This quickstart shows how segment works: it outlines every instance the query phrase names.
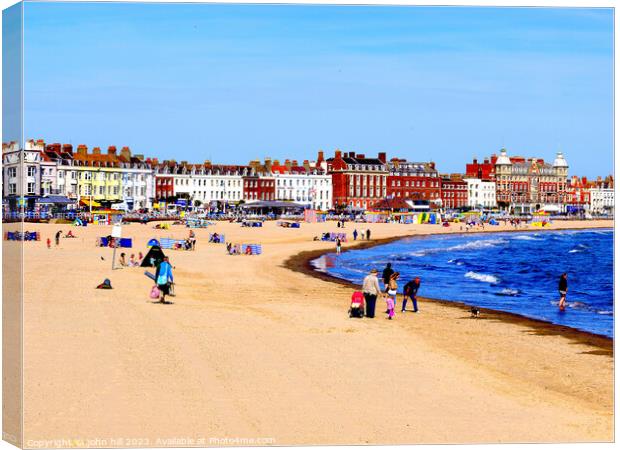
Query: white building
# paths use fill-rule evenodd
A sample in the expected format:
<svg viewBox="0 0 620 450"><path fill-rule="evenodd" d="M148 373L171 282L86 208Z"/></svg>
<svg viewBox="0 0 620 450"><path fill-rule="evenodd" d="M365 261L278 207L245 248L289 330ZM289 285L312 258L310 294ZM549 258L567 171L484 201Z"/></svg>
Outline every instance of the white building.
<svg viewBox="0 0 620 450"><path fill-rule="evenodd" d="M208 160L203 164L190 164L183 162L178 164L165 161L155 167L155 178L172 179L172 192L167 194L186 198L194 205L201 205L214 207L218 204L238 204L243 198L243 177L250 173L250 168L246 166L226 165L212 165Z"/></svg>
<svg viewBox="0 0 620 450"><path fill-rule="evenodd" d="M608 187L594 187L590 189L590 212L593 214L598 214L605 213L614 214L614 188Z"/></svg>
<svg viewBox="0 0 620 450"><path fill-rule="evenodd" d="M290 201L308 206L313 209L325 211L332 207L332 177L326 173L324 169L308 162L304 160L304 166L291 165L287 160L283 166L275 164L271 166L271 174L275 181L275 199L281 201Z"/></svg>
<svg viewBox="0 0 620 450"><path fill-rule="evenodd" d="M18 206L18 198L23 196L25 201L24 206L28 209L33 209L37 198L41 196L41 173L42 151L45 146L43 141L28 140L25 144L25 148L21 149L19 143L15 142L11 142L3 145L3 199L7 201L8 205L11 210L16 210Z"/></svg>
<svg viewBox="0 0 620 450"><path fill-rule="evenodd" d="M472 208L493 208L497 207L496 196L496 184L492 181L485 181L474 178L467 178L463 180L467 182L467 205Z"/></svg>

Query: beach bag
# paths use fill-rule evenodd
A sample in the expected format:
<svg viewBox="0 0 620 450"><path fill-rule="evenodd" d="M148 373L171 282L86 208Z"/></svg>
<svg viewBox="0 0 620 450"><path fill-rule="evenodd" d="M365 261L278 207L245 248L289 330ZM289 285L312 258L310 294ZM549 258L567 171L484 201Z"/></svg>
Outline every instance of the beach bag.
<svg viewBox="0 0 620 450"><path fill-rule="evenodd" d="M150 295L149 295L151 299L159 299L160 295L160 291L158 287L156 285L151 288Z"/></svg>
<svg viewBox="0 0 620 450"><path fill-rule="evenodd" d="M97 289L112 289L111 283L109 279L105 279L103 283L99 284L96 288Z"/></svg>

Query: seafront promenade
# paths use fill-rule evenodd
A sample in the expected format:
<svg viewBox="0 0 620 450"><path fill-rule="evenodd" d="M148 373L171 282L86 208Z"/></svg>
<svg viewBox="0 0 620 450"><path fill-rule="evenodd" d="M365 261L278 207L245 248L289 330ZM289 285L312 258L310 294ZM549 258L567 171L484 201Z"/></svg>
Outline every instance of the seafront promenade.
<svg viewBox="0 0 620 450"><path fill-rule="evenodd" d="M347 316L352 287L309 274L303 267L308 256L335 249L332 243L312 240L325 231L340 231L335 222L302 224L300 229L277 227L275 222L266 222L263 228L243 228L238 224L220 222L208 229L197 229L197 251L167 251L174 268L177 295L172 305L153 304L147 297L151 284L142 267L111 270L112 249L95 247L96 237L109 235L112 227L26 224L24 230L41 232L41 242L24 242L25 286L24 310L25 442L43 439L110 439L125 436L143 440L138 444L128 439L127 446L145 445L156 446L179 439L249 439L258 439L255 444L358 444L612 441L613 437L613 358L610 341L525 320L508 320L500 315L472 321L463 309L431 301L423 302L424 313L388 320L351 320ZM134 246L125 253L146 253L149 238L186 238L189 229L175 224L167 231L136 223L123 227L123 236L133 238ZM427 225L365 224L375 240L435 232L458 232L460 228ZM228 256L223 244L208 244L208 234L216 230L232 243L262 243L263 253L257 256ZM551 228L611 227L611 221L557 222ZM46 248L45 239L58 231L71 229L78 238L62 239L59 247ZM113 290L94 289L105 278L111 279ZM354 225L348 223L344 231L351 233ZM15 269L5 263L4 271Z"/></svg>

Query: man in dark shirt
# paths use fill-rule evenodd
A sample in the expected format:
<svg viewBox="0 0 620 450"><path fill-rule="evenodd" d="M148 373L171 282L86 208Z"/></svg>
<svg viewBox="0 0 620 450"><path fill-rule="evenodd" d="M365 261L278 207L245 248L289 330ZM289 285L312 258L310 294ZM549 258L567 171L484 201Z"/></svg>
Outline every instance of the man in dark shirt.
<svg viewBox="0 0 620 450"><path fill-rule="evenodd" d="M559 307L560 311L564 311L565 309L566 298L567 292L567 274L563 273L560 278L559 285L558 289L559 289L560 296Z"/></svg>
<svg viewBox="0 0 620 450"><path fill-rule="evenodd" d="M62 232L60 229L55 235L55 245L58 246L59 246L60 240L61 234L62 236Z"/></svg>
<svg viewBox="0 0 620 450"><path fill-rule="evenodd" d="M395 272L392 268L391 263L387 263L386 268L383 270L382 275L382 279L384 283L384 286L386 290L387 291L391 275Z"/></svg>
<svg viewBox="0 0 620 450"><path fill-rule="evenodd" d="M406 310L407 298L412 299L413 309L414 312L418 312L417 299L417 293L419 289L420 285L420 278L416 277L415 279L410 281L404 286L403 293L403 300L401 312L403 312Z"/></svg>

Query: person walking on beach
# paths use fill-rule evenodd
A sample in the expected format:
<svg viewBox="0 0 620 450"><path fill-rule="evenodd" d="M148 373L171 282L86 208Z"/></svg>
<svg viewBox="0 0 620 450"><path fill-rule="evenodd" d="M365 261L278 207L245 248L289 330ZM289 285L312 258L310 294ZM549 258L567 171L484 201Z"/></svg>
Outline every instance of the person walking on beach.
<svg viewBox="0 0 620 450"><path fill-rule="evenodd" d="M170 295L170 287L174 280L173 281L172 267L167 256L165 256L163 261L159 265L156 272L155 277L156 282L159 290L161 294L160 301L162 303L168 303L165 299L166 295Z"/></svg>
<svg viewBox="0 0 620 450"><path fill-rule="evenodd" d="M371 235L371 231L372 230L368 229L366 231L366 240L370 240Z"/></svg>
<svg viewBox="0 0 620 450"><path fill-rule="evenodd" d="M355 241L357 240L358 233L356 228L353 233L354 242Z"/></svg>
<svg viewBox="0 0 620 450"><path fill-rule="evenodd" d="M407 299L410 298L412 302L413 306L413 311L418 313L417 298L417 293L419 289L420 285L420 278L416 277L415 279L410 281L404 286L403 293L403 297L402 308L401 312L405 312L406 310Z"/></svg>
<svg viewBox="0 0 620 450"><path fill-rule="evenodd" d="M62 236L62 232L60 229L55 235L55 245L58 246L59 246L60 240L61 234Z"/></svg>
<svg viewBox="0 0 620 450"><path fill-rule="evenodd" d="M378 271L376 269L372 269L369 275L366 276L363 281L362 291L365 299L366 307L366 316L369 318L374 318L376 301L377 297L381 292L377 276Z"/></svg>
<svg viewBox="0 0 620 450"><path fill-rule="evenodd" d="M565 307L567 291L567 273L563 273L560 278L559 283L559 290L560 296L559 307L560 311L565 311Z"/></svg>
<svg viewBox="0 0 620 450"><path fill-rule="evenodd" d="M340 238L336 238L336 251L337 255L340 255L341 251L341 242Z"/></svg>
<svg viewBox="0 0 620 450"><path fill-rule="evenodd" d="M391 263L388 262L385 268L382 273L382 279L384 284L384 288L386 292L387 292L390 279L394 271L392 267Z"/></svg>

